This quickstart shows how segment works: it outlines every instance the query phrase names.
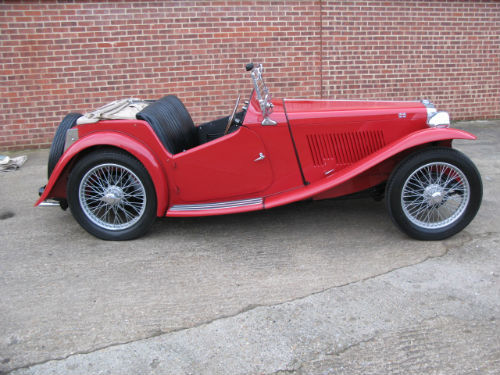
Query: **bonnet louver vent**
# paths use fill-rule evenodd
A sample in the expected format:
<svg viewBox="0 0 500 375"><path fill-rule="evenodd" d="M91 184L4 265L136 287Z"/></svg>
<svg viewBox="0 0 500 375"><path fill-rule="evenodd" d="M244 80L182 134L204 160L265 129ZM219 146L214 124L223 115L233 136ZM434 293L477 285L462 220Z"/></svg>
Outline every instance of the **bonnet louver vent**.
<svg viewBox="0 0 500 375"><path fill-rule="evenodd" d="M381 148L385 145L384 137L382 131L363 131L359 132L334 133L326 134L312 134L306 136L312 157L314 166L324 166L328 160L336 160L337 167L341 167L349 165L365 157Z"/></svg>

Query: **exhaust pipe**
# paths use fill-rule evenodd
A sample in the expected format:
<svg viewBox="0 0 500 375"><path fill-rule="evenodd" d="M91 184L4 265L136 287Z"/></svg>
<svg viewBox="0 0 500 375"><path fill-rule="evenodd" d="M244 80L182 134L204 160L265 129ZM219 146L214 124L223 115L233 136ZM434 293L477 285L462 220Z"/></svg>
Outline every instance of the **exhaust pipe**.
<svg viewBox="0 0 500 375"><path fill-rule="evenodd" d="M46 207L54 207L58 206L59 207L63 210L65 211L68 207L68 202L64 199L47 199L45 200L39 204L39 206ZM38 192L40 197L42 195L46 187L46 185L41 187L40 187Z"/></svg>
<svg viewBox="0 0 500 375"><path fill-rule="evenodd" d="M59 201L49 199L40 203L39 206L44 207L60 207L61 205Z"/></svg>

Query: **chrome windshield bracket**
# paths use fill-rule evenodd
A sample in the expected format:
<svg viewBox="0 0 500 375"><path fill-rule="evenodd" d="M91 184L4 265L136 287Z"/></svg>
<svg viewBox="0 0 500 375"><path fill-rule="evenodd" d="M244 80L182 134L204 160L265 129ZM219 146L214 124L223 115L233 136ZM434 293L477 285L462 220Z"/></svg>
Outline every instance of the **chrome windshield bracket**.
<svg viewBox="0 0 500 375"><path fill-rule="evenodd" d="M266 118L265 116L261 124L261 125L268 126L272 126L277 124L277 122L273 120L266 116Z"/></svg>
<svg viewBox="0 0 500 375"><path fill-rule="evenodd" d="M277 123L269 118L269 116L273 110L273 105L271 101L271 96L267 87L264 82L262 75L263 68L261 63L256 67L252 67L251 75L255 90L256 96L258 101L264 118L261 124L264 125L276 125Z"/></svg>

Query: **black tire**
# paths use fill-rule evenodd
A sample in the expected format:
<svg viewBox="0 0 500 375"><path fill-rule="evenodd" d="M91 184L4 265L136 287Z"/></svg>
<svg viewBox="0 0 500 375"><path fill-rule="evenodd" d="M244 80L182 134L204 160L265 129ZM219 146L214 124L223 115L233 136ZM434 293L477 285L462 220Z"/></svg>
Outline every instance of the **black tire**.
<svg viewBox="0 0 500 375"><path fill-rule="evenodd" d="M74 217L83 228L96 237L106 240L129 240L144 235L150 228L156 217L157 200L154 185L146 169L137 159L126 153L116 150L102 150L88 154L78 161L70 174L67 185L68 204Z"/></svg>
<svg viewBox="0 0 500 375"><path fill-rule="evenodd" d="M48 178L50 178L51 174L64 151L64 148L67 130L75 126L78 118L82 116L81 114L77 113L71 113L66 115L57 128L54 136L50 150L48 161Z"/></svg>
<svg viewBox="0 0 500 375"><path fill-rule="evenodd" d="M195 128L194 123L187 109L182 102L177 96L173 95L167 95L159 100L169 106L171 111L175 113L180 122L187 128L191 129ZM195 139L189 138L189 143L192 143Z"/></svg>
<svg viewBox="0 0 500 375"><path fill-rule="evenodd" d="M459 151L449 148L440 148L436 147L418 151L401 161L388 180L386 192L386 205L390 216L393 221L400 229L411 237L420 240L440 240L450 237L465 228L475 216L479 209L482 199L482 183L480 175L476 167L470 159Z"/></svg>
<svg viewBox="0 0 500 375"><path fill-rule="evenodd" d="M175 95L170 95L164 97L145 108L135 116L139 119L148 122L159 138L165 147L170 153L175 154L191 148L197 146L199 142L197 134L197 130L187 110L179 99Z"/></svg>

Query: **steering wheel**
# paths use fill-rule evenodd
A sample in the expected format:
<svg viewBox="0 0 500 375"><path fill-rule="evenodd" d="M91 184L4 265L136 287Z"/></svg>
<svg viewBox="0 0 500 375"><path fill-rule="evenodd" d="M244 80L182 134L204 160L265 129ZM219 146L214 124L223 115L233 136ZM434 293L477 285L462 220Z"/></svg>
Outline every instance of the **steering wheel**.
<svg viewBox="0 0 500 375"><path fill-rule="evenodd" d="M234 117L240 101L241 95L239 95L236 101L235 105L231 114L228 121L227 125L225 129L224 134L225 135L227 134L233 121Z"/></svg>

